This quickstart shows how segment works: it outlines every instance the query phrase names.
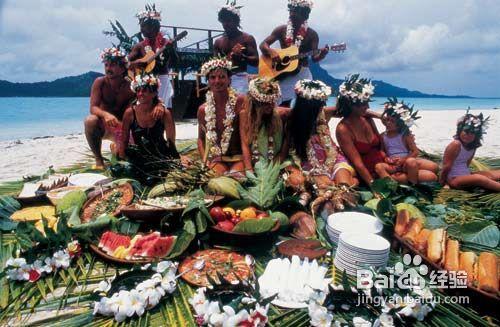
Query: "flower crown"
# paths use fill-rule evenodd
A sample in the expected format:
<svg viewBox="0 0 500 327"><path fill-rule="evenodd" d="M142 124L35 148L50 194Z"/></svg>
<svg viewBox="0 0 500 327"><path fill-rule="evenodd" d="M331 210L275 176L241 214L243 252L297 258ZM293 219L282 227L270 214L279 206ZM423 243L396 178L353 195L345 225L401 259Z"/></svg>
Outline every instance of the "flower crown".
<svg viewBox="0 0 500 327"><path fill-rule="evenodd" d="M136 14L136 16L139 20L140 24L148 20L154 20L161 21L161 12L157 11L154 4L150 5L148 3L145 7L145 11L142 11Z"/></svg>
<svg viewBox="0 0 500 327"><path fill-rule="evenodd" d="M316 100L326 102L332 93L332 89L324 83L318 80L312 80L304 79L298 81L295 85L295 93L299 96L308 100Z"/></svg>
<svg viewBox="0 0 500 327"><path fill-rule="evenodd" d="M479 115L473 115L467 110L466 114L459 119L457 123L457 131L464 131L473 133L479 136L481 136L486 133L486 129L488 128L490 118L489 116L485 118L481 112Z"/></svg>
<svg viewBox="0 0 500 327"><path fill-rule="evenodd" d="M219 57L217 58L213 58L203 64L201 68L201 75L207 77L210 72L214 70L219 68L227 70L229 73L232 69L232 62L226 58L224 57Z"/></svg>
<svg viewBox="0 0 500 327"><path fill-rule="evenodd" d="M253 99L259 102L266 103L276 103L281 96L281 91L278 83L272 80L263 78L255 78L249 82L249 88L248 95Z"/></svg>
<svg viewBox="0 0 500 327"><path fill-rule="evenodd" d="M106 48L101 52L100 57L103 63L104 62L122 62L126 63L128 60L125 53L118 48L114 47L110 48Z"/></svg>
<svg viewBox="0 0 500 327"><path fill-rule="evenodd" d="M289 0L288 2L288 6L291 7L303 7L311 9L313 8L313 1L311 0Z"/></svg>
<svg viewBox="0 0 500 327"><path fill-rule="evenodd" d="M155 76L151 74L143 74L145 75L140 74L142 75L136 75L130 86L133 92L137 92L138 89L146 87L152 87L156 88L160 86L160 80Z"/></svg>
<svg viewBox="0 0 500 327"><path fill-rule="evenodd" d="M226 10L230 12L239 17L241 17L240 14L240 9L244 6L236 6L236 0L230 1L231 0L227 0L226 3L226 5L222 6L219 12L223 10Z"/></svg>
<svg viewBox="0 0 500 327"><path fill-rule="evenodd" d="M411 107L407 104L404 103L404 101L398 102L397 98L388 98L388 101L384 103L384 115L395 118L397 121L398 127L400 127L404 133L408 132L410 128L414 125L416 120L422 118L418 116L418 110L414 110L413 104Z"/></svg>
<svg viewBox="0 0 500 327"><path fill-rule="evenodd" d="M350 99L354 103L360 103L367 102L371 101L371 97L374 93L375 88L370 79L359 78L359 74L354 74L346 77L344 82L340 85L339 89L339 93L338 97L346 97Z"/></svg>

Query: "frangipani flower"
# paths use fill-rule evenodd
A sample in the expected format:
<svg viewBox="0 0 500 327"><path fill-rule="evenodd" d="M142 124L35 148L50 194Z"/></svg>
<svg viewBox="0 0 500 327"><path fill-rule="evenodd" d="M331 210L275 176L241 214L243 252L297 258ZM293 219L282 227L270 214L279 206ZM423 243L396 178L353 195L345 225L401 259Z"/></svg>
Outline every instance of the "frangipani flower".
<svg viewBox="0 0 500 327"><path fill-rule="evenodd" d="M371 327L372 325L373 324L369 321L364 319L365 318L359 317L354 317L352 322L355 327Z"/></svg>
<svg viewBox="0 0 500 327"><path fill-rule="evenodd" d="M311 302L308 307L309 315L311 319L311 321L310 322L312 326L319 327L327 327L331 326L331 323L333 319L333 315L329 313L328 312L327 308L321 306L314 302Z"/></svg>

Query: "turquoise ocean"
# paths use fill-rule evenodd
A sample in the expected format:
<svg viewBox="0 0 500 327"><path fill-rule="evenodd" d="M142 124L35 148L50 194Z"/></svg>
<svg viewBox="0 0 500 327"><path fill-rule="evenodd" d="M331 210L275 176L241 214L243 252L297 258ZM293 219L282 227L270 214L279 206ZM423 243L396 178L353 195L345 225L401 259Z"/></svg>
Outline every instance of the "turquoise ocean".
<svg viewBox="0 0 500 327"><path fill-rule="evenodd" d="M0 98L0 120L2 128L0 128L0 141L4 141L49 136L58 136L83 132L83 120L89 112L89 98L33 98L13 97L11 98ZM487 109L500 108L500 99L468 98L401 98L406 102L414 104L416 109L421 110L465 110L469 107L473 109ZM373 109L380 109L382 104L387 98L374 98L375 101L370 104ZM334 105L334 98L330 98L329 104Z"/></svg>

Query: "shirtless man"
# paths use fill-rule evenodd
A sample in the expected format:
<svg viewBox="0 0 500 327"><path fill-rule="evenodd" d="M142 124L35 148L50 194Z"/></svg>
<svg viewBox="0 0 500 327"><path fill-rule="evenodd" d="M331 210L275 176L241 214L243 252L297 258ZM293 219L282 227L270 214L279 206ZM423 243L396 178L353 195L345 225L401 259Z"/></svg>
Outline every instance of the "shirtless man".
<svg viewBox="0 0 500 327"><path fill-rule="evenodd" d="M263 54L276 60L279 60L277 52L270 47L274 42L279 41L281 48L287 48L295 44L299 49L300 53L305 53L314 50L318 50L319 38L317 32L308 27L307 21L313 5L312 0L289 0L288 4L289 14L289 20L287 24L278 26L259 46ZM303 79L308 79L312 80L312 75L308 66L308 59L305 58L300 61L298 71L295 75L288 76L279 81L282 94L281 106L286 107L290 107L291 100L295 97L294 87L297 81ZM322 61L328 52L328 48L326 47L311 57L314 62Z"/></svg>
<svg viewBox="0 0 500 327"><path fill-rule="evenodd" d="M121 136L121 122L123 114L125 110L134 98L134 94L130 88L130 82L125 79L127 60L125 54L118 49L113 48L103 50L101 56L105 70L105 76L97 78L94 82L92 86L90 98L90 115L86 117L84 124L87 141L95 157L96 163L95 169L104 169L104 163L101 151L102 140L107 139L119 144Z"/></svg>
<svg viewBox="0 0 500 327"><path fill-rule="evenodd" d="M236 6L234 2L221 8L218 14L218 21L222 24L225 34L214 42L214 54L217 56L224 56L230 58L234 69L231 78L231 85L239 94L246 94L248 90L248 82L247 65L258 66L259 60L256 42L253 36L240 30L240 6Z"/></svg>
<svg viewBox="0 0 500 327"><path fill-rule="evenodd" d="M232 66L231 60L215 58L207 62L202 66L201 74L206 76L209 88L207 95L207 100L198 110L197 116L198 120L198 149L201 157L205 164L216 172L219 176L228 173L236 175L240 174L244 170L239 129L239 113L244 105L244 101L245 97L236 93L230 86L230 74Z"/></svg>
<svg viewBox="0 0 500 327"><path fill-rule="evenodd" d="M170 40L165 39L160 31L161 13L156 10L154 5L151 6L147 5L145 11L139 12L136 16L139 20L140 28L141 32L145 39L133 47L128 57L130 64L130 68L136 69L139 68L143 68L147 65L137 61L142 58L150 51L159 51L172 43ZM156 58L155 67L151 73L158 76L160 81L160 87L158 91L158 95L168 109L172 109L172 98L174 93L173 90L172 83L169 76L169 71L167 63L169 59L165 57L165 51Z"/></svg>

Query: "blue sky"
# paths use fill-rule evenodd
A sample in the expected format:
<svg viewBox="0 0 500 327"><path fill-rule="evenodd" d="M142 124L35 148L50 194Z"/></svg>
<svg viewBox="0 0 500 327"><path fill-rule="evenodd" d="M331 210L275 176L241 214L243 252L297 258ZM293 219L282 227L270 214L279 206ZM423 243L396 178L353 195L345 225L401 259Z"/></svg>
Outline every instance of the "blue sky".
<svg viewBox="0 0 500 327"><path fill-rule="evenodd" d="M348 51L343 55L331 54L321 63L334 76L340 78L349 73L359 72L368 77L384 80L396 85L429 93L500 97L500 1L496 0L419 0L316 0L309 24L319 32L321 44L342 41L348 42ZM49 80L69 75L77 75L90 70L102 71L98 56L100 49L109 46L111 40L102 34L102 30L108 29L108 19L119 19L130 32L138 29L134 14L141 9L146 1L138 0L0 0L0 79L21 82ZM165 24L214 28L219 28L216 12L225 0L162 0L155 3L162 10ZM287 22L286 0L241 0L242 10L242 25L244 30L254 35L259 43L275 26Z"/></svg>

